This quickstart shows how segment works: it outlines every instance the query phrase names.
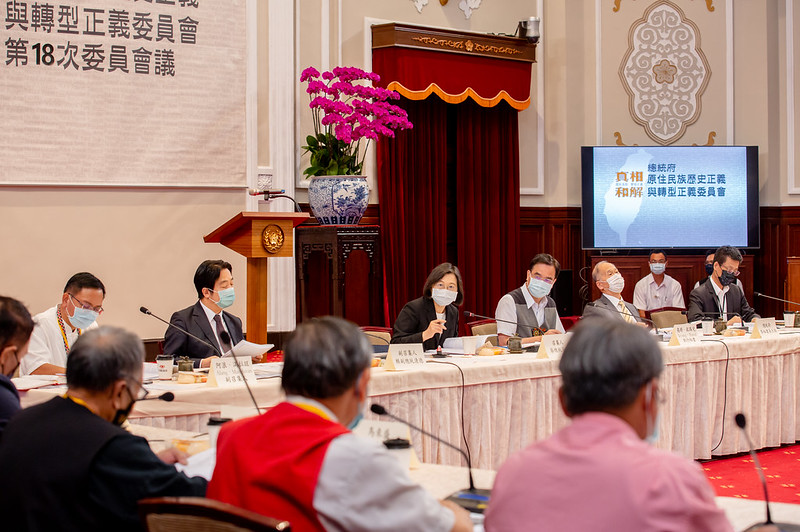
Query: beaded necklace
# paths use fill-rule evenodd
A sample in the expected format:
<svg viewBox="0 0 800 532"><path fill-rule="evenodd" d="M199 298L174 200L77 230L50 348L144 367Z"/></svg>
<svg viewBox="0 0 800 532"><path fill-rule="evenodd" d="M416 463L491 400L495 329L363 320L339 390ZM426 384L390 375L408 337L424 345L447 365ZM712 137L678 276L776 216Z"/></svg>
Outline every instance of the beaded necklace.
<svg viewBox="0 0 800 532"><path fill-rule="evenodd" d="M64 322L61 313L61 306L59 305L56 312L60 330L62 337L63 344L65 348L65 352L68 354L70 348L66 333ZM81 334L81 329L76 329L79 337Z"/></svg>

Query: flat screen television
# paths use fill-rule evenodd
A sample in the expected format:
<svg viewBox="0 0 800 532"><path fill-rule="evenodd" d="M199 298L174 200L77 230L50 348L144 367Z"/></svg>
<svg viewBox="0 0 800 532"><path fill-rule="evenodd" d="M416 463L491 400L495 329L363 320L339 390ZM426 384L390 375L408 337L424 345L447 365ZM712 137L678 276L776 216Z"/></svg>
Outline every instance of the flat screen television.
<svg viewBox="0 0 800 532"><path fill-rule="evenodd" d="M582 248L588 250L647 250L655 248L695 250L714 248L724 244L744 248L759 248L758 146L596 146L581 148L582 162Z"/></svg>

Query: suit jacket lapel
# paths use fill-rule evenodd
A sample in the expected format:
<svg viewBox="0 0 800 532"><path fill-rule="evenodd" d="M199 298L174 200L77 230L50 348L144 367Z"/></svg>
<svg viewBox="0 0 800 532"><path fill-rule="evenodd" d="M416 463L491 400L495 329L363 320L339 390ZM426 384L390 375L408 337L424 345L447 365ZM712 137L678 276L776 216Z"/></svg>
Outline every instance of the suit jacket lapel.
<svg viewBox="0 0 800 532"><path fill-rule="evenodd" d="M223 320L228 330L234 347L240 340L240 338L237 338L238 334L236 326L234 325L234 321L232 317L224 311L222 311Z"/></svg>
<svg viewBox="0 0 800 532"><path fill-rule="evenodd" d="M205 312L201 306L203 304L198 301L193 311L193 319L195 324L202 332L208 341L213 345L218 347L219 343L206 315Z"/></svg>

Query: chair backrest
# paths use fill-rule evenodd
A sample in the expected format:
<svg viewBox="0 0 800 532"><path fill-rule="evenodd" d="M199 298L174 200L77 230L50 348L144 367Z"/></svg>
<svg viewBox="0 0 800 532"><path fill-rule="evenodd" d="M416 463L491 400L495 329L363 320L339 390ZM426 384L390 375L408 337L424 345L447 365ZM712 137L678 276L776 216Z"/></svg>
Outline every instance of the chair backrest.
<svg viewBox="0 0 800 532"><path fill-rule="evenodd" d="M491 319L485 319L466 323L466 327L470 336L485 335L497 335L497 325L495 320Z"/></svg>
<svg viewBox="0 0 800 532"><path fill-rule="evenodd" d="M387 345L391 341L392 333L392 329L388 327L370 326L362 326L361 329L366 335L372 345Z"/></svg>
<svg viewBox="0 0 800 532"><path fill-rule="evenodd" d="M285 532L291 530L290 523L268 517L215 500L198 497L162 497L139 500L139 515L149 532Z"/></svg>
<svg viewBox="0 0 800 532"><path fill-rule="evenodd" d="M687 315L677 310L664 310L664 311L651 312L651 318L656 327L661 328L670 328L677 324L684 324L688 322Z"/></svg>

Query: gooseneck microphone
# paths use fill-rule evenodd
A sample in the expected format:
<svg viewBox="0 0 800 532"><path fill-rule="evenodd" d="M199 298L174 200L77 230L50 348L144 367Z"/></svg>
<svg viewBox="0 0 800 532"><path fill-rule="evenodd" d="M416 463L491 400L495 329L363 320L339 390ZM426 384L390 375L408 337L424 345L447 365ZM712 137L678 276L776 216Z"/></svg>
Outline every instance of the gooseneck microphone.
<svg viewBox="0 0 800 532"><path fill-rule="evenodd" d="M744 413L738 413L735 417L735 421L737 425L742 431L744 435L749 449L749 453L754 463L763 488L766 508L766 521L763 523L756 523L743 532L755 532L759 530L765 525L772 525L778 528L782 532L800 532L800 525L773 522L771 516L767 484L762 467L755 451L752 442L746 429L746 419Z"/></svg>
<svg viewBox="0 0 800 532"><path fill-rule="evenodd" d="M450 495L447 499L473 512L483 513L488 503L491 490L481 489L475 488L472 470L471 457L464 450L437 436L409 422L390 413L381 405L373 403L369 408L372 412L380 416L386 416L406 425L415 430L457 451L464 457L467 462L468 473L469 477L469 488Z"/></svg>
<svg viewBox="0 0 800 532"><path fill-rule="evenodd" d="M144 314L151 316L171 327L202 343L211 348L221 357L222 355L218 347L203 339L172 323L167 321L160 317L152 313L147 307L141 306L139 310Z"/></svg>
<svg viewBox="0 0 800 532"><path fill-rule="evenodd" d="M464 316L467 317L474 318L489 319L500 322L510 324L517 326L519 322L515 321L499 319L495 317L486 316L477 314L469 311L464 311ZM542 336L546 331L539 327L536 327L526 323L519 323L524 326L531 327L532 331L539 331Z"/></svg>
<svg viewBox="0 0 800 532"><path fill-rule="evenodd" d="M168 391L164 393L157 396L149 397L144 398L146 399L141 399L138 401L151 400L160 400L164 401L169 402L173 401L175 397L173 392Z"/></svg>
<svg viewBox="0 0 800 532"><path fill-rule="evenodd" d="M220 333L220 339L223 344L227 344L231 346L230 351L235 364L242 378L244 384L250 396L252 402L256 410L258 415L260 415L260 411L257 402L236 356L234 352L233 344L230 336L228 332L223 329Z"/></svg>
<svg viewBox="0 0 800 532"><path fill-rule="evenodd" d="M285 189L277 190L263 190L249 189L247 193L251 196L256 196L263 195L264 200L268 201L272 199L278 198L282 198L289 199L294 205L296 212L303 212L294 198L285 194Z"/></svg>
<svg viewBox="0 0 800 532"><path fill-rule="evenodd" d="M800 306L800 303L767 295L764 294L757 291L753 291L754 296L766 298L786 303L798 306Z"/></svg>

